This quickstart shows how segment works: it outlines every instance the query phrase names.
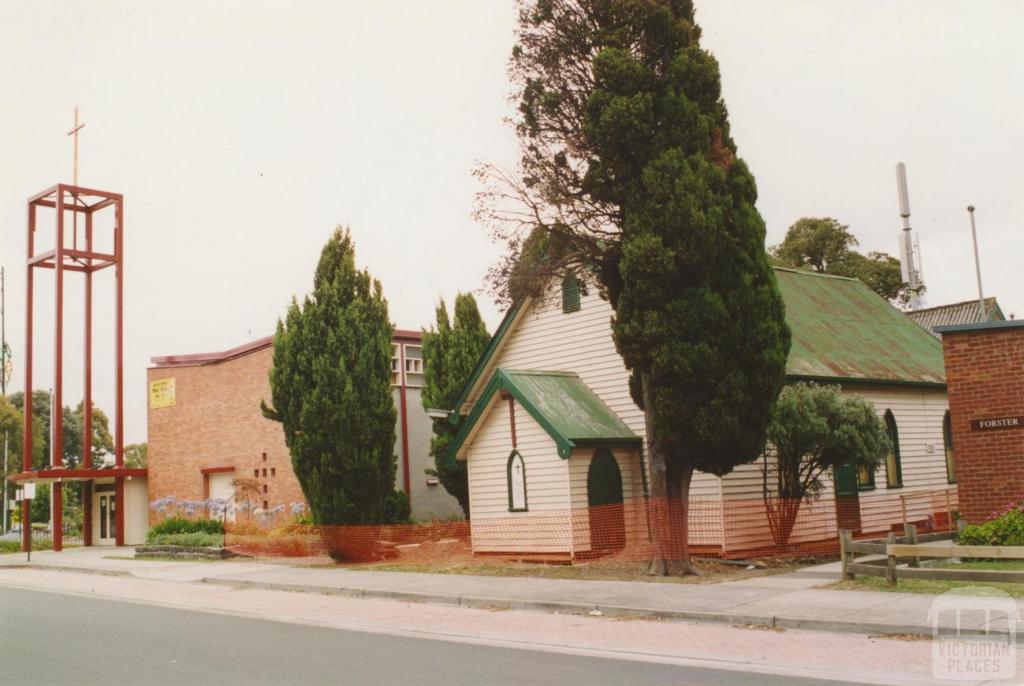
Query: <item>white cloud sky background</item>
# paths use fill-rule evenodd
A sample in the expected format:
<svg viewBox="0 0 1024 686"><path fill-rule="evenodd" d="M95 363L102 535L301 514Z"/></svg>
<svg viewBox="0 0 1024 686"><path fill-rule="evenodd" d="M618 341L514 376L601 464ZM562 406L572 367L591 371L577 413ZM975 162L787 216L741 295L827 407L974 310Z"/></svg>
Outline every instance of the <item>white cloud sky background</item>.
<svg viewBox="0 0 1024 686"><path fill-rule="evenodd" d="M270 333L292 296L308 291L320 249L336 224L352 225L359 261L381 280L398 328L429 325L437 298L477 288L501 250L469 216L477 183L469 174L478 159L513 165L517 156L514 135L501 120L510 113L506 68L515 16L511 0L445 0L393 2L4 2L0 6L0 261L7 268L7 337L15 353L14 391L23 387L25 198L72 175L69 130L75 103L86 123L80 146L80 183L126 195L125 441L146 439L145 369L151 356L226 349ZM769 245L781 241L787 227L800 216L832 216L849 225L864 249L897 253L898 218L894 166L900 160L908 167L913 227L919 231L929 306L977 297L966 204L976 204L985 293L998 296L1004 310L1024 317L1022 155L1024 148L1024 4L1014 1L857 3L830 1L697 0L705 45L719 60L735 141L757 178ZM96 288L96 402L112 410L112 274L101 271ZM79 275L69 275L66 299L65 403L75 404L81 393L81 288ZM37 273L35 386L52 384L52 271ZM501 314L485 295L480 300L492 329Z"/></svg>

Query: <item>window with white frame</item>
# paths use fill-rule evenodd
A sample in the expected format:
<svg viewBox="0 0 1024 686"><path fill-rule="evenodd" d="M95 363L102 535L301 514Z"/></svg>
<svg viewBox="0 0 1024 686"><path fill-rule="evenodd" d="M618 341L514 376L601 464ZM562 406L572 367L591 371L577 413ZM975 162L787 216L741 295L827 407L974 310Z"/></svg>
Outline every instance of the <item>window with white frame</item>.
<svg viewBox="0 0 1024 686"><path fill-rule="evenodd" d="M422 387L424 382L423 374L424 372L424 362L422 354L422 345L405 344L404 347L404 362L405 384L410 387Z"/></svg>

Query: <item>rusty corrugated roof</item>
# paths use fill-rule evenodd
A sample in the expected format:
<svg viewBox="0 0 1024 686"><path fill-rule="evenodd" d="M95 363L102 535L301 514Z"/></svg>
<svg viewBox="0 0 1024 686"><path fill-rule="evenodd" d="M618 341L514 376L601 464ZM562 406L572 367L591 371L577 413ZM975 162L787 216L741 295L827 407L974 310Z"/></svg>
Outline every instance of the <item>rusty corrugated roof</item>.
<svg viewBox="0 0 1024 686"><path fill-rule="evenodd" d="M787 377L894 383L945 384L945 376L941 343L934 337L858 280L799 270L776 268L776 275L786 308L786 319L792 331L792 345L787 364Z"/></svg>
<svg viewBox="0 0 1024 686"><path fill-rule="evenodd" d="M1005 317L994 296L985 299L986 319L981 319L978 299L908 312L906 316L936 337L941 337L933 330L938 326L947 326L979 323L983 321L1004 321Z"/></svg>

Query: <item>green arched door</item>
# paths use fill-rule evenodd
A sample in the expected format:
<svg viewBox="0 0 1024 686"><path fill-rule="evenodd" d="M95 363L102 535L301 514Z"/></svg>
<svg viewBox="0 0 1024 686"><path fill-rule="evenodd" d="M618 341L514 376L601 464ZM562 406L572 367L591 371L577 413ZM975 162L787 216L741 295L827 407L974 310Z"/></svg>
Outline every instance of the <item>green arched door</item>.
<svg viewBox="0 0 1024 686"><path fill-rule="evenodd" d="M610 450L603 448L596 451L589 466L587 482L588 486L588 505L591 547L593 551L611 552L623 549L625 545L625 530L622 477L618 463Z"/></svg>

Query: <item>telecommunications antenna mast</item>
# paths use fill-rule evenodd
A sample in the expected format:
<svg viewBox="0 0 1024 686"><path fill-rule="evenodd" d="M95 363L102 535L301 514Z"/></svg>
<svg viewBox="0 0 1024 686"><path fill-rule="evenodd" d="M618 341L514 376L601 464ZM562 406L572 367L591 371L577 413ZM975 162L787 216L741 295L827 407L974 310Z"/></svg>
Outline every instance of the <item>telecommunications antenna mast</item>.
<svg viewBox="0 0 1024 686"><path fill-rule="evenodd" d="M905 165L901 162L896 165L899 206L903 227L898 239L902 280L909 285L911 291L910 310L918 310L923 304L921 293L923 285L915 241L909 220L910 214Z"/></svg>

